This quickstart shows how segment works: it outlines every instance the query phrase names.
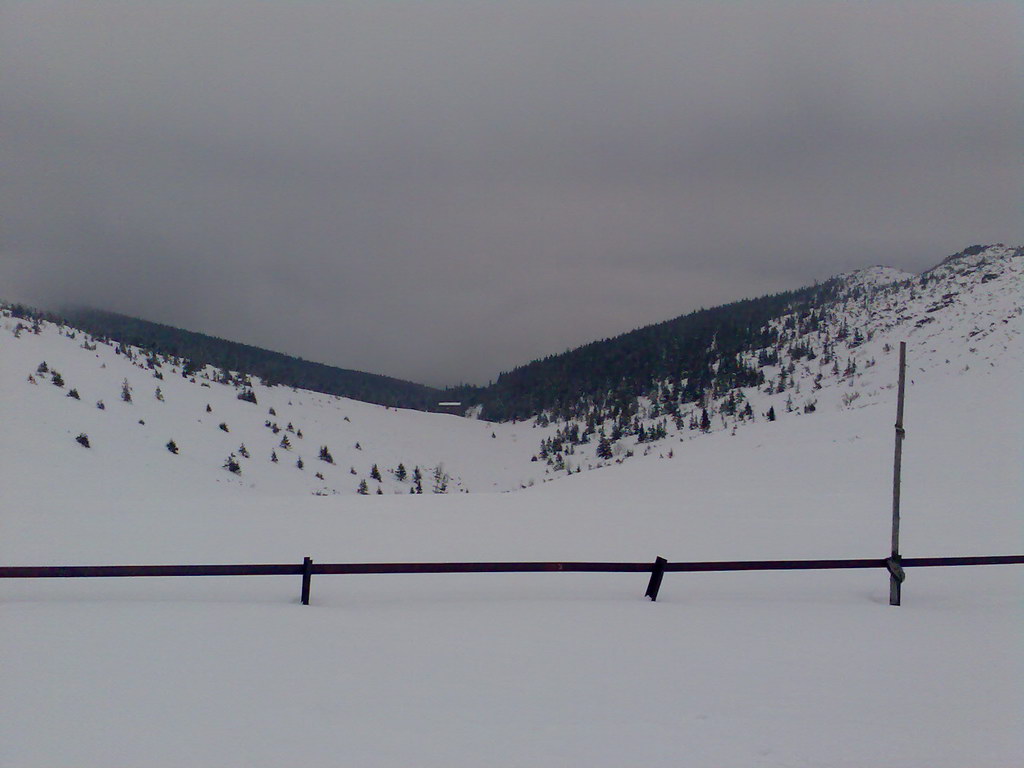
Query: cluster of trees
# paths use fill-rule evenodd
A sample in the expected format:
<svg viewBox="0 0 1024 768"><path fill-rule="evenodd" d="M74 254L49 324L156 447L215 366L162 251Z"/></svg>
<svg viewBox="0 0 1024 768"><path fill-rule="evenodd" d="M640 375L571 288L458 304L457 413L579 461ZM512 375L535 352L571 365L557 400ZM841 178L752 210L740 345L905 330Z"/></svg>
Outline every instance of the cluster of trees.
<svg viewBox="0 0 1024 768"><path fill-rule="evenodd" d="M561 424L554 434L542 439L536 458L556 469L572 468L569 459L581 445L596 441L594 448L586 453L604 461L629 452L635 446L666 438L670 422L677 429L708 431L715 427L759 419L776 420L775 407L758 414L746 397L753 387L769 395L785 393L785 411L815 411L816 401L800 394L801 382L807 377L810 392L822 388L822 377L849 378L858 374L858 361L850 352L871 339L872 331L855 325L852 319L889 290L902 290L898 287L867 288L835 278L822 285L705 310L539 361L501 376L495 384L479 390L463 389L458 396L471 405L482 405L484 417L520 419L532 416L537 427ZM630 438L625 452L615 447L622 438ZM869 359L859 364L870 366L875 362Z"/></svg>
<svg viewBox="0 0 1024 768"><path fill-rule="evenodd" d="M601 420L618 418L636 408L638 397L664 401L664 391L671 392L667 406L697 402L735 388L758 385L764 380L760 368L748 360L747 351L778 346L783 329L773 326L772 320L793 312L804 315L805 326L820 322L815 308L836 295L842 286L841 281L833 280L821 285L705 309L533 362L503 374L489 387L455 387L444 395L470 406L482 406L482 417L499 421L528 419L542 412L553 421L587 418L593 410Z"/></svg>

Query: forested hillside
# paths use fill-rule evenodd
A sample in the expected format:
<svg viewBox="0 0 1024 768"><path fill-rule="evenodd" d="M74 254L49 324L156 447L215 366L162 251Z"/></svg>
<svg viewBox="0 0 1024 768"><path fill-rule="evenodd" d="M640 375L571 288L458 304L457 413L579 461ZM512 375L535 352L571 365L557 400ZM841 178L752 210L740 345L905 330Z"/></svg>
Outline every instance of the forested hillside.
<svg viewBox="0 0 1024 768"><path fill-rule="evenodd" d="M921 292L935 293L935 283L961 272L969 284L1001 277L1007 260L1019 261L1022 249L979 245L964 249L919 276L884 267L874 267L835 277L821 284L701 310L530 363L500 375L495 383L485 388L463 387L449 390L449 397L479 410L481 417L497 421L529 419L539 415L541 422L582 420L588 433L605 420L616 420L628 434L637 430L635 417L646 405L657 404L653 416L666 415L677 420L686 406L708 407L712 401L723 398L727 416L734 407L728 393L739 395L744 388L765 386L767 375L776 377L771 385L775 392L784 392L797 364L815 359L822 375L846 373L851 353L869 339L877 322L870 309L888 294L887 310L899 321L898 304L913 305ZM924 324L935 309L922 307ZM952 305L952 295L938 300Z"/></svg>
<svg viewBox="0 0 1024 768"><path fill-rule="evenodd" d="M500 375L491 387L451 389L451 395L467 404L482 406L482 417L495 420L525 419L544 411L553 421L582 416L592 408L607 412L629 407L637 398L649 395L666 379L684 402L696 401L709 388L722 390L759 384L764 379L758 368L743 361L739 354L747 350L773 346L779 338L779 329L770 326L770 321L787 312L805 310L810 322L814 323L814 307L824 303L837 292L841 282L834 279L825 284L701 310L530 363Z"/></svg>

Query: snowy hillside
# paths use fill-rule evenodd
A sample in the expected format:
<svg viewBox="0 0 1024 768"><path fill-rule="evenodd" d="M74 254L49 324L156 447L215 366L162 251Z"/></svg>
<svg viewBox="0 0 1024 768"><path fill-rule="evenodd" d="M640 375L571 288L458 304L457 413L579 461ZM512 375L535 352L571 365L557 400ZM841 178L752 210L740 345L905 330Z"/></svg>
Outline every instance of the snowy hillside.
<svg viewBox="0 0 1024 768"><path fill-rule="evenodd" d="M0 765L21 768L60 766L408 766L676 766L1001 768L1024 764L1024 567L912 569L899 608L890 607L885 571L667 574L657 604L642 598L647 574L546 574L315 576L310 607L300 606L298 577L1 580L0 598ZM667 422L666 436L646 443L624 434L617 462L594 457L595 441L564 448L563 462L604 469L569 473L531 456L567 425L500 424L378 407L231 378L210 369L185 378L172 362L147 360L48 324L17 331L18 319L1 318L0 563L12 565L148 563L347 562L494 560L700 560L884 556L888 554L897 342L907 339L911 371L907 397L902 539L904 556L1014 554L1024 550L1024 413L1019 380L1024 369L1020 251L988 249L907 279L856 281L816 318L782 318L789 339L761 385L733 393L737 414L720 412L728 393L707 403L713 422L708 432L647 412L644 423ZM400 462L423 473L423 495L390 473ZM432 494L433 469L441 464L452 475L447 494ZM233 452L242 474L222 467ZM749 401L756 418L738 418ZM335 463L318 460L325 444ZM127 378L132 402L120 399ZM364 479L371 495L354 493Z"/></svg>
<svg viewBox="0 0 1024 768"><path fill-rule="evenodd" d="M530 422L492 424L445 415L392 409L306 391L262 386L258 379L208 368L186 374L186 362L95 339L75 329L42 322L33 329L7 311L0 327L0 398L19 405L9 416L24 441L7 460L32 466L45 456L75 484L116 471L129 480L153 472L167 484L232 485L265 493L352 494L363 488L369 494L444 490L448 493L513 490L643 455L666 456L681 444L719 430L733 432L757 422L858 407L875 402L893 385L892 362L899 341L906 339L914 371L944 376L998 363L1022 329L1023 249L994 246L959 254L919 277L883 266L839 276L840 288L831 302L773 320L773 347L748 350L739 363L759 375L759 385L707 391L696 401L687 402L678 395L687 381L663 382L654 396L640 399L633 413L556 421L542 413ZM80 433L89 437L88 450L73 442ZM121 399L125 381L131 393L131 403ZM250 392L256 402L238 399Z"/></svg>
<svg viewBox="0 0 1024 768"><path fill-rule="evenodd" d="M257 381L207 368L185 377L182 365L112 343L98 341L74 329L41 322L37 334L16 318L4 317L0 329L0 397L9 405L7 436L19 434L18 446L4 440L11 453L5 461L21 463L26 472L43 460L70 483L97 482L114 471L130 484L133 478L157 477L168 486L208 487L223 484L275 494L314 493L324 495L356 493L362 481L369 493L408 493L416 488L415 472L421 472L420 487L429 494L438 486L436 474L448 475L447 492L505 490L529 483L532 440L528 427L505 426L499 440L492 426L450 415L393 409L281 386L265 387ZM74 442L79 433L89 436L88 450ZM230 457L239 464L237 475L224 469ZM131 400L122 399L126 381ZM405 468L404 479L398 480L399 464ZM255 402L238 398L251 393ZM178 453L167 449L172 440Z"/></svg>
<svg viewBox="0 0 1024 768"><path fill-rule="evenodd" d="M574 419L562 424L540 449L553 477L563 470L598 467L636 455L665 454L676 444L719 430L734 432L764 419L775 420L852 408L878 402L894 385L892 373L899 342L907 341L912 373L934 376L959 375L974 368L1011 364L1007 357L1024 329L1024 249L993 246L952 257L919 277L887 267L875 267L839 276L835 299L812 308L784 315L772 323L772 334L779 340L770 347L747 350L734 365L757 373L760 384L726 389L709 388L693 403L679 399L688 381L661 381L654 396L641 400L635 413L614 419ZM604 437L606 459L599 454Z"/></svg>

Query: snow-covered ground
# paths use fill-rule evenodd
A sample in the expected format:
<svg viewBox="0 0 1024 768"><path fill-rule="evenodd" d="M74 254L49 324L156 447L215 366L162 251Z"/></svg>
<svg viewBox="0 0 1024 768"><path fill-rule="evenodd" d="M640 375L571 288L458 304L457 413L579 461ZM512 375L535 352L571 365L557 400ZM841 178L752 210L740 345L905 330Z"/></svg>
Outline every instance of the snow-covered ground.
<svg viewBox="0 0 1024 768"><path fill-rule="evenodd" d="M1024 764L1024 573L1019 565L909 570L901 608L889 607L885 571L667 574L657 604L643 598L647 574L525 574L313 577L311 606L299 605L299 577L6 580L0 583L0 766L338 766L586 765L727 766L1013 766ZM895 355L878 356L870 387L856 403L666 443L634 460L510 493L477 493L529 484L539 429L388 410L291 390L257 388L258 405L237 400L231 386L193 384L169 374L161 381L103 345L89 351L48 325L40 334L1 332L0 564L299 562L306 554L321 562L485 560L648 560L876 557L888 555L895 390ZM993 312L992 331L970 341L920 325L911 349L904 460L903 555L1020 554L1024 549L1024 420L1020 315ZM450 464L470 493L408 495L408 483L384 475L384 495L311 495L311 473L324 469L326 487L366 477L371 460L381 467ZM281 438L263 426L266 418L304 430L276 465L265 457ZM26 379L43 358L64 375L65 388ZM219 466L244 440L252 454L237 477ZM337 465L318 462L315 449L326 442ZM134 386L131 405L118 398L125 377ZM73 440L80 430L91 436L88 450ZM173 457L163 444L173 437L182 449ZM294 467L297 442L307 467ZM252 471L258 452L268 471Z"/></svg>

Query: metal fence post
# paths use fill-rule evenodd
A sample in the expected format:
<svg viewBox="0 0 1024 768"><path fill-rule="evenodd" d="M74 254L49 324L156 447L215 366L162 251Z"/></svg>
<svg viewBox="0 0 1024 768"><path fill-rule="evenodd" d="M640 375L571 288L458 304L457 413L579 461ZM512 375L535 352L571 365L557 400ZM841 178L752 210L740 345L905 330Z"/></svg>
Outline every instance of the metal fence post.
<svg viewBox="0 0 1024 768"><path fill-rule="evenodd" d="M667 561L665 558L658 556L652 568L651 577L646 591L645 596L650 598L651 601L656 601L663 578Z"/></svg>
<svg viewBox="0 0 1024 768"><path fill-rule="evenodd" d="M301 602L304 606L309 604L312 569L313 560L307 556L303 562L302 582L301 595Z"/></svg>
<svg viewBox="0 0 1024 768"><path fill-rule="evenodd" d="M898 607L901 603L901 586L903 579L903 571L900 567L899 541L902 444L905 436L903 423L906 373L906 342L900 342L897 415L895 426L895 441L892 510L892 532L890 566L890 605Z"/></svg>

